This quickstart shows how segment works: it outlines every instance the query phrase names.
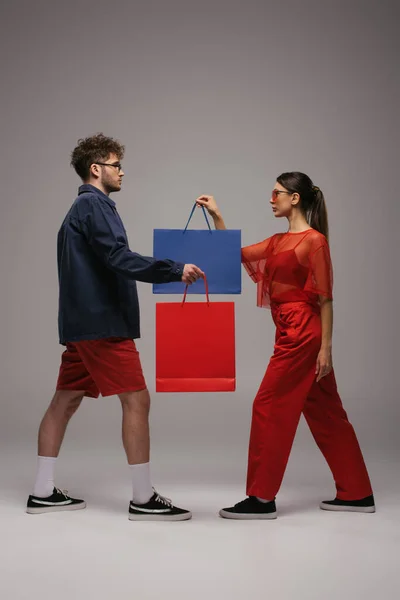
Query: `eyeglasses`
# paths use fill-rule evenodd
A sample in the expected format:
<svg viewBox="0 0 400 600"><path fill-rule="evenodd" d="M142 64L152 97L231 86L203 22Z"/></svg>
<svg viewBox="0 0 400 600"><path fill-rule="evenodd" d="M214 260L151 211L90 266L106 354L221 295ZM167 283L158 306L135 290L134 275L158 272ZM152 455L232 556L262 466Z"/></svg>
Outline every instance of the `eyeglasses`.
<svg viewBox="0 0 400 600"><path fill-rule="evenodd" d="M272 198L274 201L278 199L280 193L281 194L287 194L292 195L292 193L290 192L281 190L273 189L272 192Z"/></svg>
<svg viewBox="0 0 400 600"><path fill-rule="evenodd" d="M99 163L94 163L96 164L106 166L110 166L115 168L119 171L123 170L122 169L122 164L118 162L119 163L109 163L97 162Z"/></svg>

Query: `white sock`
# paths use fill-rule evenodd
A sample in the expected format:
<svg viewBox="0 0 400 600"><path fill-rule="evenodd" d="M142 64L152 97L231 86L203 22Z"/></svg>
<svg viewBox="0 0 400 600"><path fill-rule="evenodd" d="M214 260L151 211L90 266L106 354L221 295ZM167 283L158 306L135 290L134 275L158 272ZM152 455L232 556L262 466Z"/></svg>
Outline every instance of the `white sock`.
<svg viewBox="0 0 400 600"><path fill-rule="evenodd" d="M39 497L43 498L52 495L54 487L54 471L57 458L51 457L46 457L38 456L37 471L35 483L33 491L33 495Z"/></svg>
<svg viewBox="0 0 400 600"><path fill-rule="evenodd" d="M142 464L129 465L131 471L132 481L132 500L138 504L145 504L153 495L153 491L150 476L150 463L144 463Z"/></svg>
<svg viewBox="0 0 400 600"><path fill-rule="evenodd" d="M262 503L267 503L271 502L271 500L261 499L263 498L256 497L258 501L260 501Z"/></svg>

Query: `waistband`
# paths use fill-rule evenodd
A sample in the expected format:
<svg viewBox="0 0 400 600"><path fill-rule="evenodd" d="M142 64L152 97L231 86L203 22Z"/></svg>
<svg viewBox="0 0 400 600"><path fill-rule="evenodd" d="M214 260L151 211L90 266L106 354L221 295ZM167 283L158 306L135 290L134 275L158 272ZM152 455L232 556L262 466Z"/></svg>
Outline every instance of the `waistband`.
<svg viewBox="0 0 400 600"><path fill-rule="evenodd" d="M314 313L319 314L320 312L320 308L318 304L313 303L305 301L287 301L283 302L271 302L270 306L273 313L281 309L286 308L295 308L304 309L306 308Z"/></svg>
<svg viewBox="0 0 400 600"><path fill-rule="evenodd" d="M271 308L286 306L305 305L314 308L318 306L313 303L305 301L288 301L278 302L274 301L276 302L271 302Z"/></svg>

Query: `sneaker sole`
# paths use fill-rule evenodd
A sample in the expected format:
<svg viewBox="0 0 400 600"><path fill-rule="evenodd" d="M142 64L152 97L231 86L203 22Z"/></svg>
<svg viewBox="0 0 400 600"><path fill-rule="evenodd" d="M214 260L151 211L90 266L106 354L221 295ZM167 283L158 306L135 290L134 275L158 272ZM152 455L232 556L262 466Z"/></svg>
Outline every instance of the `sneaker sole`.
<svg viewBox="0 0 400 600"><path fill-rule="evenodd" d="M223 510L219 510L219 515L223 518L235 520L272 520L277 518L277 512L268 513L260 514L251 513L247 514L233 513Z"/></svg>
<svg viewBox="0 0 400 600"><path fill-rule="evenodd" d="M339 512L349 512L370 513L375 513L376 511L375 506L366 507L350 506L330 505L322 502L320 505L320 509L328 511Z"/></svg>
<svg viewBox="0 0 400 600"><path fill-rule="evenodd" d="M129 514L129 520L132 521L181 521L190 520L192 517L192 513L187 513L175 515L169 515L165 514L161 515L157 514Z"/></svg>
<svg viewBox="0 0 400 600"><path fill-rule="evenodd" d="M26 512L29 514L40 514L54 512L71 511L80 510L86 508L86 502L84 502L79 504L62 506L55 506L39 508L35 508L27 507Z"/></svg>

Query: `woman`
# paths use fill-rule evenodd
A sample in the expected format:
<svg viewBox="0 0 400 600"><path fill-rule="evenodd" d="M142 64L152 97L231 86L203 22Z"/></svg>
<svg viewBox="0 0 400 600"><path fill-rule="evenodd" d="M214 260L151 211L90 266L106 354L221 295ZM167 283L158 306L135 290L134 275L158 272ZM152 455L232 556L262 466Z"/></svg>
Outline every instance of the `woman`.
<svg viewBox="0 0 400 600"><path fill-rule="evenodd" d="M289 225L287 232L274 235L262 242L242 249L242 262L253 281L257 283L257 306L271 308L276 331L274 352L254 402L250 437L247 480L247 498L232 507L220 510L220 516L232 519L272 519L277 517L275 498L281 484L300 417L303 413L314 437L332 472L336 484L337 494L336 499L320 503L321 509L361 512L376 512L370 481L355 433L342 406L337 390L332 364L332 272L328 240L328 222L324 196L307 175L297 172L283 173L277 180L270 201L275 217L287 217ZM213 218L216 229L227 229L213 196L200 196L196 205L205 207Z"/></svg>

